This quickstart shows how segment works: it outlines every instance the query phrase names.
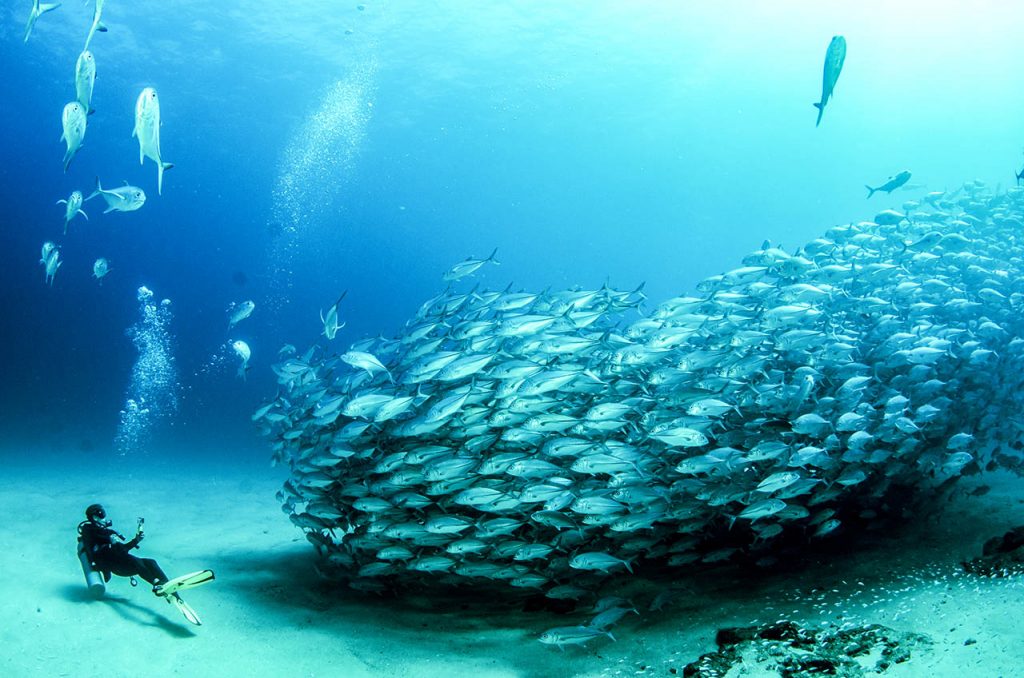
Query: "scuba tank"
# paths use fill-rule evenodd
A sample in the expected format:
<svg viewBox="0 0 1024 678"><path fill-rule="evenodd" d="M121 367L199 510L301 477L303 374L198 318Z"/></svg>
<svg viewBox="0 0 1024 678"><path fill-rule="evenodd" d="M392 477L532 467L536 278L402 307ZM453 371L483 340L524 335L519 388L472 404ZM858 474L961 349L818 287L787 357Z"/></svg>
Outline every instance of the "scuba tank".
<svg viewBox="0 0 1024 678"><path fill-rule="evenodd" d="M93 567L81 536L81 525L79 528L79 537L77 541L77 553L83 572L88 590L91 595L96 598L102 597L105 593L105 583L102 574Z"/></svg>
<svg viewBox="0 0 1024 678"><path fill-rule="evenodd" d="M77 551L89 593L96 598L102 597L105 592L105 584L102 575L94 569L86 552L83 542L79 538Z"/></svg>

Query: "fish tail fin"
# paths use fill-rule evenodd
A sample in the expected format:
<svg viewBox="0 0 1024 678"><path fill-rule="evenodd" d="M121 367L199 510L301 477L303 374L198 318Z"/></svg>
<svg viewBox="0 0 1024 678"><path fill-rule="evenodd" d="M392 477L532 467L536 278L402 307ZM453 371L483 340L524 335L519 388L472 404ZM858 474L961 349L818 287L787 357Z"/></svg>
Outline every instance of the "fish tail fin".
<svg viewBox="0 0 1024 678"><path fill-rule="evenodd" d="M820 103L812 103L813 106L818 109L818 113L815 127L819 127L823 114L824 108L824 104Z"/></svg>
<svg viewBox="0 0 1024 678"><path fill-rule="evenodd" d="M90 200L100 194L102 188L100 178L96 176L95 184L95 188L94 192L89 195L85 200Z"/></svg>
<svg viewBox="0 0 1024 678"><path fill-rule="evenodd" d="M1024 169L1022 169L1021 172L1015 174L1017 182L1018 186L1023 178L1024 180Z"/></svg>
<svg viewBox="0 0 1024 678"><path fill-rule="evenodd" d="M40 16L48 12L55 10L60 7L62 3L58 2L56 3L40 3L39 7L40 11Z"/></svg>
<svg viewBox="0 0 1024 678"><path fill-rule="evenodd" d="M867 185L865 185L865 187L869 192L867 196L868 200L869 199L873 196L873 193L880 189L874 188L873 188Z"/></svg>
<svg viewBox="0 0 1024 678"><path fill-rule="evenodd" d="M486 261L500 266L500 262L496 258L497 248L496 246Z"/></svg>
<svg viewBox="0 0 1024 678"><path fill-rule="evenodd" d="M611 631L604 631L603 633L608 636L611 640L617 642L615 637L614 636Z"/></svg>
<svg viewBox="0 0 1024 678"><path fill-rule="evenodd" d="M159 162L158 165L158 195L162 195L162 183L164 171L165 171L174 167L173 163L165 162Z"/></svg>
<svg viewBox="0 0 1024 678"><path fill-rule="evenodd" d="M644 281L639 284L639 286L630 293L630 295L639 297L639 302L637 302L637 306L641 305L648 298L644 290L647 281Z"/></svg>

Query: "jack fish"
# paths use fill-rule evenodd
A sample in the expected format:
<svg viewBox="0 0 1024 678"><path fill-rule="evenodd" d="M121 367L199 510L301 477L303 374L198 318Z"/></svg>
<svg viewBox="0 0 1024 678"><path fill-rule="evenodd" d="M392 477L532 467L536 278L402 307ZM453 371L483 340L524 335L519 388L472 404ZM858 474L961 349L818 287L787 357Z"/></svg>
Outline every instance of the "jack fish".
<svg viewBox="0 0 1024 678"><path fill-rule="evenodd" d="M238 376L244 378L249 368L248 364L251 356L251 349L245 341L241 340L237 340L232 343L232 347L236 354L242 361L238 370Z"/></svg>
<svg viewBox="0 0 1024 678"><path fill-rule="evenodd" d="M500 264L495 258L497 251L496 247L487 259L475 259L471 257L455 265L442 275L442 279L449 282L457 280L472 274L487 263Z"/></svg>
<svg viewBox="0 0 1024 678"><path fill-rule="evenodd" d="M105 0L94 0L94 15L87 38L85 43L84 50L88 50L90 44L93 37L96 32L107 32L107 28L101 21L101 17L104 1Z"/></svg>
<svg viewBox="0 0 1024 678"><path fill-rule="evenodd" d="M338 319L338 306L348 293L346 289L332 307L331 306L326 315L321 311L320 317L324 327L323 335L330 340L334 339L338 331L345 326L344 322L339 324Z"/></svg>
<svg viewBox="0 0 1024 678"><path fill-rule="evenodd" d="M251 300L246 300L230 309L229 314L229 322L228 329L229 331L236 325L250 316L253 312L255 308L255 303Z"/></svg>
<svg viewBox="0 0 1024 678"><path fill-rule="evenodd" d="M44 266L46 283L52 286L53 280L58 269L63 262L60 261L60 252L52 242L47 242L43 244L42 253L42 258L40 263Z"/></svg>
<svg viewBox="0 0 1024 678"><path fill-rule="evenodd" d="M842 69L846 54L846 42L844 36L834 36L827 50L824 65L821 101L813 104L818 110L818 114L816 122L816 127L820 125L825 107L832 96L834 88Z"/></svg>
<svg viewBox="0 0 1024 678"><path fill-rule="evenodd" d="M38 0L33 0L33 4L27 24L24 40L27 43L34 26L39 17L46 13L54 10L60 7L62 3L42 3Z"/></svg>
<svg viewBox="0 0 1024 678"><path fill-rule="evenodd" d="M96 190L85 200L90 200L97 196L102 196L108 206L104 214L114 211L128 212L137 210L142 207L146 199L146 195L141 188L129 185L126 181L124 186L109 191L102 188L99 178L96 178Z"/></svg>
<svg viewBox="0 0 1024 678"><path fill-rule="evenodd" d="M63 133L61 139L66 143L67 149L64 158L64 169L66 173L72 159L82 145L86 131L86 112L81 104L76 101L65 105L62 118Z"/></svg>
<svg viewBox="0 0 1024 678"><path fill-rule="evenodd" d="M160 131L161 121L159 100L156 90L151 87L146 87L140 94L137 100L135 110L135 125L132 136L138 139L140 154L140 166L144 161L144 157L149 157L158 165L158 195L162 194L162 181L164 171L173 167L172 163L162 161L160 146Z"/></svg>
<svg viewBox="0 0 1024 678"><path fill-rule="evenodd" d="M74 217L79 213L88 220L88 216L81 208L84 201L82 193L76 190L71 193L67 200L62 199L58 200L56 204L66 204L64 233L67 234L67 227Z"/></svg>
<svg viewBox="0 0 1024 678"><path fill-rule="evenodd" d="M76 63L75 78L76 96L78 101L88 114L94 113L91 104L96 76L96 67L94 57L90 51L86 50L81 53L78 58Z"/></svg>
<svg viewBox="0 0 1024 678"><path fill-rule="evenodd" d="M869 192L867 197L870 198L876 191L882 191L889 193L907 183L912 176L910 171L904 170L894 176L889 178L886 182L879 186L874 188L867 185L864 186Z"/></svg>

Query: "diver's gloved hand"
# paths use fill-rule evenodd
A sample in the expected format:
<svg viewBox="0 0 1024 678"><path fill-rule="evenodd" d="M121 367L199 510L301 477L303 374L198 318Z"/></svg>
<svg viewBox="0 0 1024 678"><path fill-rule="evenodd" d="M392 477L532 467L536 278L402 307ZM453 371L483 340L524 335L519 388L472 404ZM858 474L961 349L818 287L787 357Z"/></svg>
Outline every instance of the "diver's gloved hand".
<svg viewBox="0 0 1024 678"><path fill-rule="evenodd" d="M129 550L137 548L139 544L144 538L144 534L140 529L136 534L131 540L125 543L125 547Z"/></svg>
<svg viewBox="0 0 1024 678"><path fill-rule="evenodd" d="M140 517L137 520L137 528L135 537L133 539L133 543L138 544L144 537L144 532L143 528L144 522L144 518Z"/></svg>

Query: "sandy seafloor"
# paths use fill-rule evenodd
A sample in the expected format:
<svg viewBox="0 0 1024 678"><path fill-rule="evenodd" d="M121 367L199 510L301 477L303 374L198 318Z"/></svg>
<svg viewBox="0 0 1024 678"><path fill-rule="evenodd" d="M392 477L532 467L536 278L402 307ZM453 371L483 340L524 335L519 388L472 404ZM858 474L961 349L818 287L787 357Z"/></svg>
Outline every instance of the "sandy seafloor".
<svg viewBox="0 0 1024 678"><path fill-rule="evenodd" d="M914 521L898 533L875 534L856 542L841 535L845 551L781 574L753 577L724 571L677 579L680 592L671 606L657 613L644 609L660 584L641 585L635 599L643 615L629 615L613 629L618 641L602 639L563 651L540 644L535 637L548 627L581 623L587 615L522 611L522 603L472 592L440 600L420 592L396 601L329 587L314 573L312 548L281 511L274 495L285 475L258 457L246 466L120 458L97 463L68 463L77 456L8 449L0 482L0 674L7 676L406 676L541 676L681 676L683 666L713 648L717 628L787 619L808 625L827 623L875 623L928 635L934 643L886 672L884 676L971 676L975 678L1024 676L1024 582L1023 578L985 579L961 575L960 560L978 554L984 539L1024 523L1023 481L1005 476L982 478L994 487L990 494L947 502L937 516ZM145 516L147 535L138 554L156 558L171 577L203 568L215 569L217 581L182 595L201 615L204 625L194 628L171 606L153 596L144 582L134 589L125 578L114 578L103 601L89 599L75 551L75 530L86 504L102 501L120 532L133 533L136 516ZM774 675L751 663L729 675Z"/></svg>

